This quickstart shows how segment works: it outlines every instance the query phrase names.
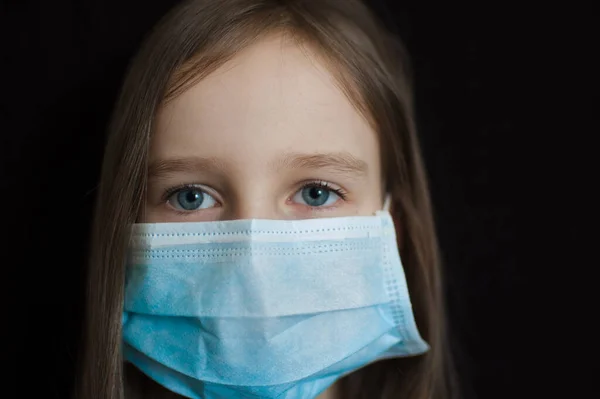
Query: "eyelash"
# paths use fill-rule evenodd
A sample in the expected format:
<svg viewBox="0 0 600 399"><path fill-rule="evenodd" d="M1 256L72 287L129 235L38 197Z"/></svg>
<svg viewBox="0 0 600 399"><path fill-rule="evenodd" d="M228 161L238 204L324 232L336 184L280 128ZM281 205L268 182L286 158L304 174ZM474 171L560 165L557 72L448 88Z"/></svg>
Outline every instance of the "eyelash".
<svg viewBox="0 0 600 399"><path fill-rule="evenodd" d="M341 188L332 187L330 183L322 180L314 180L316 181L307 182L302 185L299 190L302 190L306 188L310 188L314 187L326 189L338 195L344 202L347 198L347 191ZM205 192L205 190L194 184L182 184L177 186L172 187L166 190L162 198L163 202L167 201L172 195L180 191L188 189L199 189Z"/></svg>

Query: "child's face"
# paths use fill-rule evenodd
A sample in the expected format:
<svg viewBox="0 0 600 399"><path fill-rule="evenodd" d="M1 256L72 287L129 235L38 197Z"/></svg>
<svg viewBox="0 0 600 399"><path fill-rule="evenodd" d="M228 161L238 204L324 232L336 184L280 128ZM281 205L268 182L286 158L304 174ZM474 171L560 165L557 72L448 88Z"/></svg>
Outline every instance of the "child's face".
<svg viewBox="0 0 600 399"><path fill-rule="evenodd" d="M382 207L382 184L378 138L375 132L336 85L333 77L318 59L280 37L270 37L250 47L167 105L159 114L150 152L150 170L147 204L143 222L163 222L204 221L259 218L268 219L298 219L360 215L370 215Z"/></svg>

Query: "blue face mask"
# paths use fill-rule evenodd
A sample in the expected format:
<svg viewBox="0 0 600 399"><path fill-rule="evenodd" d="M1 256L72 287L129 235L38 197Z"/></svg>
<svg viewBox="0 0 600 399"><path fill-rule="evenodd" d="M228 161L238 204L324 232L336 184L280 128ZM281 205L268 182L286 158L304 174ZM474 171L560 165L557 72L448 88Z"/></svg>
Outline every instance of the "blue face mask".
<svg viewBox="0 0 600 399"><path fill-rule="evenodd" d="M135 225L126 277L123 335L125 359L161 385L183 396L196 399L313 399L342 376L380 359L420 354L428 350L416 327L397 245L393 221L387 210L373 216L359 217L320 218L307 220L243 220L214 222L145 224Z"/></svg>

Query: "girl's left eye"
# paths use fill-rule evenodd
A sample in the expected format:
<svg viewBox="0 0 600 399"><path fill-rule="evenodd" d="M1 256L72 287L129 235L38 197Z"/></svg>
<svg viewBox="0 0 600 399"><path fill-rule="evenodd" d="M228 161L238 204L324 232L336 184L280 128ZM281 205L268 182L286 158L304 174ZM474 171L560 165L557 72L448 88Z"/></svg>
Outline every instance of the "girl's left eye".
<svg viewBox="0 0 600 399"><path fill-rule="evenodd" d="M335 204L340 199L345 199L344 192L340 189L330 187L327 183L321 182L313 183L303 186L292 198L292 202L301 203L311 207L322 207Z"/></svg>

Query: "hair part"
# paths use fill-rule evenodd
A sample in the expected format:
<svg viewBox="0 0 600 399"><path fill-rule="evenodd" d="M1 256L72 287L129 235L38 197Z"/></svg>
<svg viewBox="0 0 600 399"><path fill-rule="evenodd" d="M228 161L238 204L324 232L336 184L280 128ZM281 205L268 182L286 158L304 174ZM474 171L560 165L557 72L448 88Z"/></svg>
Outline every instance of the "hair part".
<svg viewBox="0 0 600 399"><path fill-rule="evenodd" d="M330 69L342 91L379 134L383 173L386 178L386 188L392 197L392 213L397 225L400 249L417 324L423 337L430 345L430 351L424 355L380 361L354 372L339 382L342 397L350 399L389 399L403 397L414 399L450 398L454 389L446 329L442 284L435 232L426 178L415 129L408 57L399 42L385 32L366 6L357 0L193 0L182 3L165 16L148 37L131 63L110 123L92 229L88 275L87 298L81 362L76 397L82 399L164 398L178 397L134 370L123 370L121 318L123 310L126 258L131 226L142 212L147 184L149 146L156 114L160 108L224 64L245 48L270 34L281 33L318 55Z"/></svg>

